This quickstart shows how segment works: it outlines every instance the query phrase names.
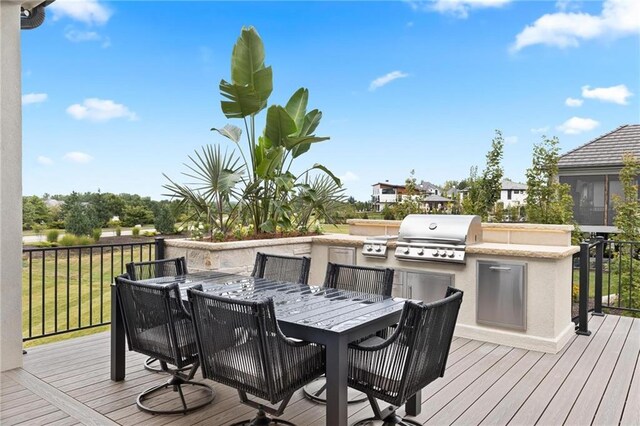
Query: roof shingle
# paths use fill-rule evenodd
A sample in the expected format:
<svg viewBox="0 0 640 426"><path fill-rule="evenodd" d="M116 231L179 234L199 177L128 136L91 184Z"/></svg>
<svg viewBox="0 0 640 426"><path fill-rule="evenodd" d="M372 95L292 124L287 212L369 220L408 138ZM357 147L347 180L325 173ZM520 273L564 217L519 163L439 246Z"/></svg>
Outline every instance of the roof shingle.
<svg viewBox="0 0 640 426"><path fill-rule="evenodd" d="M558 165L560 169L587 167L622 166L623 164L622 158L624 153L630 152L640 159L640 124L632 124L630 125L624 125L585 144L572 150L561 156Z"/></svg>

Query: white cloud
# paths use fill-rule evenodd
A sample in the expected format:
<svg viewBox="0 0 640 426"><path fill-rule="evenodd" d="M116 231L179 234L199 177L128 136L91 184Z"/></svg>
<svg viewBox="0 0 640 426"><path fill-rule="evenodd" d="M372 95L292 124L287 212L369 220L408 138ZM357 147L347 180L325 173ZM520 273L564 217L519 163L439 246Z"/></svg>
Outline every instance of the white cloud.
<svg viewBox="0 0 640 426"><path fill-rule="evenodd" d="M572 117L559 126L557 126L557 130L564 132L566 134L578 134L592 130L599 126L599 122L590 118Z"/></svg>
<svg viewBox="0 0 640 426"><path fill-rule="evenodd" d="M77 30L72 27L68 27L65 31L65 37L70 41L75 43L86 42L102 42L101 45L104 48L109 47L111 44L109 38L101 35L95 31L85 31Z"/></svg>
<svg viewBox="0 0 640 426"><path fill-rule="evenodd" d="M22 96L22 105L26 105L45 102L48 98L48 95L45 93L29 93L31 94L26 94Z"/></svg>
<svg viewBox="0 0 640 426"><path fill-rule="evenodd" d="M359 176L354 173L350 171L347 171L345 174L339 177L342 183L348 182L352 182L357 181L360 179Z"/></svg>
<svg viewBox="0 0 640 426"><path fill-rule="evenodd" d="M93 160L93 157L88 154L75 151L77 152L69 152L65 154L63 158L68 161L70 162L79 163L87 163Z"/></svg>
<svg viewBox="0 0 640 426"><path fill-rule="evenodd" d="M531 128L531 132L534 133L542 133L546 132L551 128L548 126L542 126L544 127L536 128Z"/></svg>
<svg viewBox="0 0 640 426"><path fill-rule="evenodd" d="M46 165L51 165L53 164L53 160L48 157L44 156L39 156L37 157L37 161L39 164Z"/></svg>
<svg viewBox="0 0 640 426"><path fill-rule="evenodd" d="M118 118L126 118L132 121L138 119L137 115L128 109L125 105L116 103L111 100L106 100L95 98L89 98L84 100L83 104L73 104L66 109L67 113L77 120L82 120L84 119L95 122L103 122Z"/></svg>
<svg viewBox="0 0 640 426"><path fill-rule="evenodd" d="M627 99L633 95L625 85L621 84L616 86L601 88L595 88L591 89L588 85L582 87L582 97L590 99L596 99L605 102L609 102L624 105L628 104Z"/></svg>
<svg viewBox="0 0 640 426"><path fill-rule="evenodd" d="M429 0L425 1L405 0L414 11L433 11L445 14L449 14L459 18L467 18L470 10L473 9L502 7L506 4L511 2L511 0Z"/></svg>
<svg viewBox="0 0 640 426"><path fill-rule="evenodd" d="M508 137L504 137L504 140L505 144L510 145L517 144L519 140L518 136L506 136Z"/></svg>
<svg viewBox="0 0 640 426"><path fill-rule="evenodd" d="M544 15L536 20L533 24L526 26L516 37L516 42L511 46L511 51L518 51L528 46L539 44L554 46L562 48L579 46L580 41L595 39L601 37L615 38L640 33L640 0L604 0L603 9L600 15L595 15L579 12L566 12L561 8L559 12Z"/></svg>
<svg viewBox="0 0 640 426"><path fill-rule="evenodd" d="M569 106L570 107L580 107L583 103L584 102L582 99L578 99L569 97L565 100L565 105Z"/></svg>
<svg viewBox="0 0 640 426"><path fill-rule="evenodd" d="M385 75L377 78L370 83L369 90L374 91L379 88L384 86L396 79L408 77L408 74L400 71L393 71Z"/></svg>
<svg viewBox="0 0 640 426"><path fill-rule="evenodd" d="M108 21L112 14L110 10L97 0L57 0L46 8L53 12L53 19L57 20L66 17L89 24L104 24Z"/></svg>

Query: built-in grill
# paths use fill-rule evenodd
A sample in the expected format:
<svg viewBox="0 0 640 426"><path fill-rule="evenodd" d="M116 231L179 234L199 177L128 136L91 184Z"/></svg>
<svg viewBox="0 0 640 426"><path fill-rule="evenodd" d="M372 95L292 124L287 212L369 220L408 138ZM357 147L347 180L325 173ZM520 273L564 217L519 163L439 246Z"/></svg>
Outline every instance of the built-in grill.
<svg viewBox="0 0 640 426"><path fill-rule="evenodd" d="M482 242L482 230L480 217L471 215L429 215L415 214L406 216L401 223L395 251L396 258L400 260L419 261L431 261L465 263L465 254L466 246Z"/></svg>

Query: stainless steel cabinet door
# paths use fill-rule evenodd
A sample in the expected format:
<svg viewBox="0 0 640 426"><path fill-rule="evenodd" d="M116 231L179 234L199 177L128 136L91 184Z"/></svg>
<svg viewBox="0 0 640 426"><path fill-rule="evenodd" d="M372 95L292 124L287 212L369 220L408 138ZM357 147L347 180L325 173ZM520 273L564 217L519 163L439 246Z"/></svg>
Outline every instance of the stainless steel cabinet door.
<svg viewBox="0 0 640 426"><path fill-rule="evenodd" d="M526 330L526 263L503 263L492 261L477 261L476 319L477 323L522 330Z"/></svg>

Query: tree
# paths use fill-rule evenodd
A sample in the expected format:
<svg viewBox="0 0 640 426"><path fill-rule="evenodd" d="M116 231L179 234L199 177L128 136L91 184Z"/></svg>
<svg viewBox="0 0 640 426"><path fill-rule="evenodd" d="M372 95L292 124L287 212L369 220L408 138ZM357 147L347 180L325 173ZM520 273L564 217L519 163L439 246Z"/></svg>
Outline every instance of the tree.
<svg viewBox="0 0 640 426"><path fill-rule="evenodd" d="M541 143L533 145L532 166L526 171L527 183L526 216L529 223L554 224L575 224L573 217L573 200L570 194L570 185L558 183L559 141L557 137L549 138L543 135ZM578 231L576 226L575 237Z"/></svg>
<svg viewBox="0 0 640 426"><path fill-rule="evenodd" d="M154 224L156 231L162 234L170 234L174 233L175 219L168 205L161 205L158 210L155 220Z"/></svg>
<svg viewBox="0 0 640 426"><path fill-rule="evenodd" d="M68 210L65 219L65 227L66 231L72 234L80 236L88 235L87 236L93 235L92 234L93 229L97 227L97 221L94 214L91 210L92 210L88 205L76 202Z"/></svg>
<svg viewBox="0 0 640 426"><path fill-rule="evenodd" d="M625 153L623 157L623 167L620 173L620 180L623 190L622 196L614 195L613 202L616 212L613 224L621 231L612 238L619 243L626 241L640 241L640 203L638 199L638 175L640 171L640 164L633 154ZM618 255L620 264L620 299L627 307L636 309L640 308L640 283L637 279L633 279L632 271L637 271L640 266L640 262L637 258L638 254L634 250L634 245L621 244ZM636 312L634 316L640 316Z"/></svg>
<svg viewBox="0 0 640 426"><path fill-rule="evenodd" d="M129 206L125 207L124 214L123 222L124 226L131 226L149 224L154 222L153 212L149 209L143 206L137 205L139 206Z"/></svg>
<svg viewBox="0 0 640 426"><path fill-rule="evenodd" d="M487 219L489 212L493 212L495 204L500 198L502 178L503 178L503 170L501 164L503 156L504 139L500 130L495 130L495 136L492 141L492 147L486 156L486 166L478 183L478 208L483 220Z"/></svg>
<svg viewBox="0 0 640 426"><path fill-rule="evenodd" d="M47 225L51 219L51 215L44 201L39 196L25 196L23 199L23 205L22 209L23 215L23 229L31 229L35 225Z"/></svg>
<svg viewBox="0 0 640 426"><path fill-rule="evenodd" d="M415 214L424 213L424 209L422 205L423 201L422 198L417 189L415 174L415 170L410 170L410 176L405 181L405 192L400 201L393 205L392 209L395 219L400 220L410 214Z"/></svg>
<svg viewBox="0 0 640 426"><path fill-rule="evenodd" d="M470 176L465 180L467 184L466 188L467 192L462 201L462 210L465 215L481 215L480 192L480 183L477 174L477 166L472 166L470 169Z"/></svg>

